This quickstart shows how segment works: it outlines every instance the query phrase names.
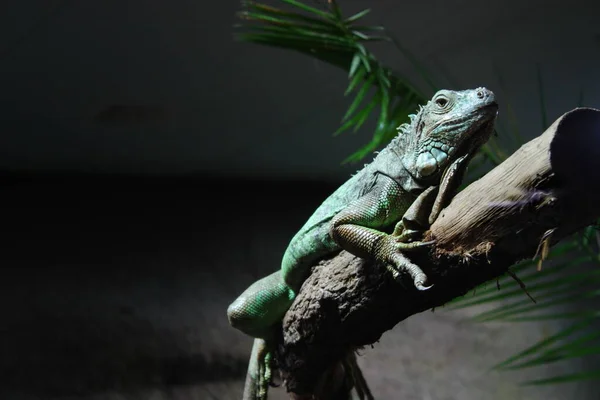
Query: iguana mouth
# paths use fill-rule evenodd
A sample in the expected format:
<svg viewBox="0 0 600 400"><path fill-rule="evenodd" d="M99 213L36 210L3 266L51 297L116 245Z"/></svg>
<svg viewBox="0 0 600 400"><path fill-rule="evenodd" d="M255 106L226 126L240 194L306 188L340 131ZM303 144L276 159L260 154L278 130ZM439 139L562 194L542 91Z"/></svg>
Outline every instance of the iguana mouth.
<svg viewBox="0 0 600 400"><path fill-rule="evenodd" d="M483 135L487 132L491 133L490 131L494 122L493 120L488 120L481 125L467 138L460 143L455 149L455 153L456 157L459 157L465 155L470 152L477 150L475 147L478 147L484 143L487 139L487 135Z"/></svg>
<svg viewBox="0 0 600 400"><path fill-rule="evenodd" d="M475 151L478 146L478 142L484 143L487 138L482 136L481 132L488 132L494 122L494 118L489 118L475 129L463 140L452 146L441 142L432 142L425 151L421 152L417 158L416 162L418 166L421 177L428 177L439 171L444 170L450 165L449 160L456 159L465 155L470 152ZM497 113L497 106L495 102L479 109L490 109L490 116L495 110ZM452 124L460 124L469 118L453 121Z"/></svg>

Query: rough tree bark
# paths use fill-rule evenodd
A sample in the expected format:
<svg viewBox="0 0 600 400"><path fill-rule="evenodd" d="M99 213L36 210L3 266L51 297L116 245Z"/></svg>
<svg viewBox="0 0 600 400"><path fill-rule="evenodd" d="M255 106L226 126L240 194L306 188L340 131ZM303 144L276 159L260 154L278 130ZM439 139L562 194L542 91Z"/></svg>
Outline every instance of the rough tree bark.
<svg viewBox="0 0 600 400"><path fill-rule="evenodd" d="M527 143L501 164L459 193L426 233L426 237L437 240L431 250L410 255L427 273L434 287L426 292L416 291L408 277L400 283L392 279L383 266L375 265L343 251L331 259L321 261L313 270L283 321L277 359L287 389L296 398L332 398L329 392L342 383L340 370L354 349L377 342L382 334L409 316L444 304L453 298L463 295L479 284L502 275L517 261L534 255L542 240L552 245L600 217L600 110L579 107L563 115L540 136Z"/></svg>

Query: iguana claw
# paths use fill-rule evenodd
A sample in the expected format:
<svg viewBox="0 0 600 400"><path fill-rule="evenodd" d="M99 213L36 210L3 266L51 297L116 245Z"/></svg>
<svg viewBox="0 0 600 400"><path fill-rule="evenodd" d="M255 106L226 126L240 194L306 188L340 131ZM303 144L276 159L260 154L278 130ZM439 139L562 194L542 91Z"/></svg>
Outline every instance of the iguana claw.
<svg viewBox="0 0 600 400"><path fill-rule="evenodd" d="M424 286L422 282L415 282L415 286L418 290L423 291L427 290L433 287L434 285L432 284L428 286Z"/></svg>

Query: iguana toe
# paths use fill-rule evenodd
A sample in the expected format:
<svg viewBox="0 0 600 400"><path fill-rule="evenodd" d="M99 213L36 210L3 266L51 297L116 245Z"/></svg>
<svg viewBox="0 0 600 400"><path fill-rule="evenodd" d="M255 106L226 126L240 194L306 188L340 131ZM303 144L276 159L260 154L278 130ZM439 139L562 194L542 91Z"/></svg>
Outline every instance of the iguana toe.
<svg viewBox="0 0 600 400"><path fill-rule="evenodd" d="M407 251L423 249L424 248L429 247L435 244L436 243L435 239L430 241L424 241L406 242L402 242L400 241L396 242L396 249L399 251Z"/></svg>
<svg viewBox="0 0 600 400"><path fill-rule="evenodd" d="M390 257L391 265L388 264L388 268L392 273L394 279L400 279L400 271L404 271L412 278L414 285L418 290L422 291L430 289L433 285L426 286L425 284L428 280L428 277L420 267L409 260L406 256L401 253L395 253Z"/></svg>

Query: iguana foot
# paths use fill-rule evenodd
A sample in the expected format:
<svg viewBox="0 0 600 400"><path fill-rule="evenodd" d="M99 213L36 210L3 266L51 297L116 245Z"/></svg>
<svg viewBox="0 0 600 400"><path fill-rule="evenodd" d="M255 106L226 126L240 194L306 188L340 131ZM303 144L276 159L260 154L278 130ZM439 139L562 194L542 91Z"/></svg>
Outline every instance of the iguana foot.
<svg viewBox="0 0 600 400"><path fill-rule="evenodd" d="M244 389L243 400L267 400L268 390L272 383L272 355L265 340L261 339L255 339L254 341Z"/></svg>
<svg viewBox="0 0 600 400"><path fill-rule="evenodd" d="M403 217L395 226L394 230L392 234L398 241L404 242L408 242L416 240L423 232L423 229L419 226L410 226L413 225L417 225L416 223Z"/></svg>
<svg viewBox="0 0 600 400"><path fill-rule="evenodd" d="M387 268L391 272L394 279L399 279L401 271L405 271L412 277L414 285L417 289L422 291L430 289L434 285L426 285L428 280L427 276L420 267L413 263L401 253L396 253L391 256L392 264L387 264Z"/></svg>
<svg viewBox="0 0 600 400"><path fill-rule="evenodd" d="M404 218L397 223L391 236L393 237L400 247L399 250L411 250L429 246L435 243L435 241L429 241L425 242L417 240L422 237L425 229L419 226L413 221Z"/></svg>
<svg viewBox="0 0 600 400"><path fill-rule="evenodd" d="M402 237L398 237L395 242L394 247L399 251L413 251L422 249L431 246L437 242L435 240L427 241L416 241L406 242L402 240Z"/></svg>
<svg viewBox="0 0 600 400"><path fill-rule="evenodd" d="M423 232L418 230L413 230L403 229L400 234L395 232L392 234L396 239L398 242L407 243L417 241L417 239L421 236Z"/></svg>

